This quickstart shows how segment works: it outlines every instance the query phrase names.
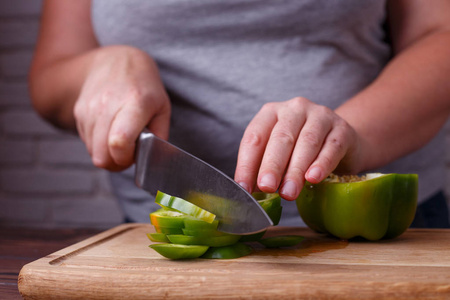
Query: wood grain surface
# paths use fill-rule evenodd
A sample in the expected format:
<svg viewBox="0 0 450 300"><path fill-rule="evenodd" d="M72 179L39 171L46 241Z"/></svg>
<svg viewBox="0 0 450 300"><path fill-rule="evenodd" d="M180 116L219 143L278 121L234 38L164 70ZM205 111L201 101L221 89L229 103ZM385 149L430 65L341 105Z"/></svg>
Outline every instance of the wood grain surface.
<svg viewBox="0 0 450 300"><path fill-rule="evenodd" d="M99 229L70 229L66 228L50 229L0 227L0 299L5 300L15 300L22 299L18 289L18 276L20 271L23 266L44 256L76 243L101 232Z"/></svg>
<svg viewBox="0 0 450 300"><path fill-rule="evenodd" d="M255 252L243 258L228 260L214 260L200 259L181 261L172 261L161 256L148 247L150 243L145 234L153 231L152 226L145 224L124 224L23 266L19 276L19 289L24 298L35 299L51 299L56 298L77 299L149 299L172 298L185 299L240 298L267 299L316 298L351 299L410 298L414 299L433 298L450 299L450 230L411 229L397 239L369 242L360 240L344 241L315 233L306 228L275 227L270 229L266 235L299 234L307 237L301 244L293 248L277 249L268 249L255 245Z"/></svg>

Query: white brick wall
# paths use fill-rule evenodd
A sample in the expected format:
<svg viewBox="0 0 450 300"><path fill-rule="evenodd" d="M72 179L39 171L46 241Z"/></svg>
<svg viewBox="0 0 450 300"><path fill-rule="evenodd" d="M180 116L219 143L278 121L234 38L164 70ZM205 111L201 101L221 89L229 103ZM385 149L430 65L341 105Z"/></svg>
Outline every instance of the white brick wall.
<svg viewBox="0 0 450 300"><path fill-rule="evenodd" d="M28 95L26 78L35 42L37 37L41 0L0 0L0 225L28 226L41 227L84 226L106 228L121 222L121 215L111 192L106 172L93 167L85 148L78 138L55 129L40 119L32 109ZM450 150L447 150L446 163L450 173ZM450 145L450 125L448 127L447 144ZM447 176L449 183L446 191L450 196L450 176Z"/></svg>
<svg viewBox="0 0 450 300"><path fill-rule="evenodd" d="M93 167L84 145L76 136L57 130L42 120L32 109L27 89L27 75L38 30L41 0L0 0L0 225L44 227L90 227L107 228L120 223L122 219L118 206L111 192L106 172Z"/></svg>

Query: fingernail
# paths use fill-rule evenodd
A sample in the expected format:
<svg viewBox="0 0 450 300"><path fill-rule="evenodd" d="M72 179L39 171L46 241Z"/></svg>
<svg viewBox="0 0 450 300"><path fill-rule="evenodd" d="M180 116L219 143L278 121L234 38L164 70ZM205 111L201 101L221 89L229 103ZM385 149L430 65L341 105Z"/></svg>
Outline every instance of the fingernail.
<svg viewBox="0 0 450 300"><path fill-rule="evenodd" d="M270 189L275 190L277 189L276 180L275 176L273 174L269 173L263 176L260 181L259 184L260 187L266 187Z"/></svg>
<svg viewBox="0 0 450 300"><path fill-rule="evenodd" d="M322 173L321 169L318 167L314 167L310 169L308 173L308 177L313 179L318 182L321 179Z"/></svg>
<svg viewBox="0 0 450 300"><path fill-rule="evenodd" d="M238 184L248 192L250 193L251 192L247 183L243 182L238 182Z"/></svg>
<svg viewBox="0 0 450 300"><path fill-rule="evenodd" d="M287 180L283 185L281 189L281 194L285 195L292 199L296 197L297 195L297 185L294 181L290 180Z"/></svg>

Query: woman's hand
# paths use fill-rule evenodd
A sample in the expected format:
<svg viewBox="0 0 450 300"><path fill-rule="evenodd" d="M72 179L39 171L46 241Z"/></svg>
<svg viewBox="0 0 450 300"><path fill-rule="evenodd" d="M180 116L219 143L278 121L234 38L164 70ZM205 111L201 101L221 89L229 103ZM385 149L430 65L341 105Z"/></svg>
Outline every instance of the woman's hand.
<svg viewBox="0 0 450 300"><path fill-rule="evenodd" d="M123 46L112 46L101 49L94 58L74 108L77 129L80 136L86 145L95 166L114 171L122 170L130 166L134 162L135 145L140 132L146 127L155 134L165 139L168 137L170 116L170 102L159 76L156 64L146 53L134 48Z"/></svg>
<svg viewBox="0 0 450 300"><path fill-rule="evenodd" d="M156 64L145 52L131 46L110 46L102 47L97 40L91 21L91 0L68 1L46 0L43 4L40 32L29 76L30 92L34 107L40 115L58 127L77 131L85 143L95 165L110 170L123 170L133 163L136 139L141 131L146 127L155 134L163 138L168 136L170 114L170 103L160 78Z"/></svg>
<svg viewBox="0 0 450 300"><path fill-rule="evenodd" d="M281 196L287 200L293 200L297 198L304 184L305 179L312 183L318 183L339 166L339 170L346 172L352 172L358 168L359 152L359 139L356 133L350 125L330 109L313 103L305 98L298 97L288 101L269 103L263 106L247 127L241 142L235 176L235 180L250 192L254 189L255 185L263 192L274 192L278 189Z"/></svg>

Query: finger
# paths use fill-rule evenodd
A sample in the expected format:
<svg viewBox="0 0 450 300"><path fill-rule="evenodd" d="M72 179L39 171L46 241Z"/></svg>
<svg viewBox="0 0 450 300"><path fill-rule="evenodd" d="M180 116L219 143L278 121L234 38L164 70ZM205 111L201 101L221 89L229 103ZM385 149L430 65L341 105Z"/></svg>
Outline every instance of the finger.
<svg viewBox="0 0 450 300"><path fill-rule="evenodd" d="M90 111L87 107L87 104L82 96L77 101L74 108L74 114L76 122L77 131L80 138L84 143L89 154L92 158L92 134L93 122L89 122L89 120L93 121L92 120L89 115L90 115Z"/></svg>
<svg viewBox="0 0 450 300"><path fill-rule="evenodd" d="M337 166L341 160L345 155L349 147L351 139L349 135L349 131L345 125L340 125L333 128L333 129L328 135L326 139L323 147L319 154L315 160L311 165L308 170L305 177L309 182L314 183L318 183L331 173Z"/></svg>
<svg viewBox="0 0 450 300"><path fill-rule="evenodd" d="M295 110L290 106L286 106L279 112L278 121L274 127L270 136L267 146L265 150L258 177L258 187L265 192L275 192L278 188L282 178L285 173L300 132L301 127L305 124L306 116L302 110Z"/></svg>
<svg viewBox="0 0 450 300"><path fill-rule="evenodd" d="M289 165L280 188L280 195L287 200L295 200L298 196L303 186L305 175L309 167L319 154L326 138L330 131L332 126L330 120L323 117L323 115L319 113L315 113L310 115L301 131L293 152L291 158Z"/></svg>
<svg viewBox="0 0 450 300"><path fill-rule="evenodd" d="M83 142L84 143L89 154L91 157L92 151L92 150L90 146L86 143L86 138L84 133L84 129L83 122L81 119L76 118L76 126L77 132L80 138Z"/></svg>
<svg viewBox="0 0 450 300"><path fill-rule="evenodd" d="M163 109L157 112L153 112L152 109L141 105L137 105L134 101L130 101L119 110L112 123L108 141L109 152L114 162L119 166L128 167L133 163L136 143L137 138L143 129L148 126L148 128L157 130L159 135L167 139L170 116L170 109Z"/></svg>
<svg viewBox="0 0 450 300"><path fill-rule="evenodd" d="M119 165L124 166L128 166L133 163L135 148L135 144L139 134L146 126L148 122L148 118L141 109L132 105L125 105L117 114L111 126L111 130L108 139L108 150L114 162Z"/></svg>
<svg viewBox="0 0 450 300"><path fill-rule="evenodd" d="M276 123L277 119L275 111L275 106L273 103L265 104L252 120L247 127L242 138L239 149L235 175L235 181L245 188L247 191L252 192L255 185L257 176L264 152L273 127Z"/></svg>
<svg viewBox="0 0 450 300"><path fill-rule="evenodd" d="M149 131L153 133L157 136L165 140L169 138L170 116L171 113L170 108L160 112L154 116L150 122L147 127Z"/></svg>
<svg viewBox="0 0 450 300"><path fill-rule="evenodd" d="M110 129L112 120L114 115L114 109L110 106L105 105L102 109L98 111L98 114L95 119L95 123L92 135L92 160L95 166L106 169L112 171L116 171L118 167L113 160L109 152L108 139Z"/></svg>

